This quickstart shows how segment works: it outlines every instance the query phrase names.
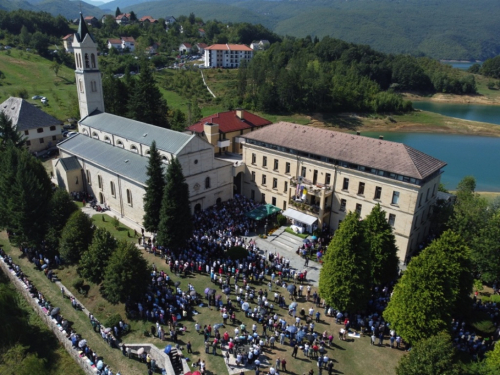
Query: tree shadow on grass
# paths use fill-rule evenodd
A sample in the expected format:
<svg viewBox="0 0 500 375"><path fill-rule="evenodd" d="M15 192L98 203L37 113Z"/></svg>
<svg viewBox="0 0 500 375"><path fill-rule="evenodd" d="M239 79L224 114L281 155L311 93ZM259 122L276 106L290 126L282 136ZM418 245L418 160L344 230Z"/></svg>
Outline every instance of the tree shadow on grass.
<svg viewBox="0 0 500 375"><path fill-rule="evenodd" d="M349 114L339 114L332 113L328 114L323 114L322 119L317 120L322 120L327 127L337 128L342 129L350 130L354 131L362 125L361 120L356 116Z"/></svg>

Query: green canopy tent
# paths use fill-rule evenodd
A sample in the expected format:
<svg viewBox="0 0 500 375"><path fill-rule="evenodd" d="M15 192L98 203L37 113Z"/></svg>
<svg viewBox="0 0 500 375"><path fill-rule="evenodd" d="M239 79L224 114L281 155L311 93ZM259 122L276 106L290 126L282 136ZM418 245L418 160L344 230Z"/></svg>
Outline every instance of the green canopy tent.
<svg viewBox="0 0 500 375"><path fill-rule="evenodd" d="M266 204L246 213L245 216L258 221L263 219L273 214L280 212L281 210L280 208L270 204Z"/></svg>

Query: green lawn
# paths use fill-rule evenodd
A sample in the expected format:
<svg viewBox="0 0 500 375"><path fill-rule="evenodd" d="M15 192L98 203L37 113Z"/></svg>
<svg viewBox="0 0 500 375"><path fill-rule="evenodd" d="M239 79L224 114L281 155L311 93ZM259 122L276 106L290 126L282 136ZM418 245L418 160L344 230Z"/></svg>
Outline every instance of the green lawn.
<svg viewBox="0 0 500 375"><path fill-rule="evenodd" d="M294 232L291 228L287 227L285 230L285 232L286 232L299 237L303 239L305 239L310 235L308 234L302 234Z"/></svg>
<svg viewBox="0 0 500 375"><path fill-rule="evenodd" d="M368 337L342 342L335 339L333 348L328 348L329 357L335 359L335 370L343 374L362 375L374 372L391 375L395 373L394 369L403 351L391 350L387 347L375 347L370 345ZM124 361L118 350L111 350L97 334L92 333L87 317L71 308L67 300L63 301L56 286L50 282L25 259L19 259L19 251L4 246L35 284L41 289L54 304L62 306L63 314L73 321L78 332L84 332L89 341L89 345L103 355L106 361L110 363L114 371L121 370L123 374L135 374L144 373L144 366L134 361ZM180 345L184 346L188 340L192 342L194 354L189 356L192 362L202 357L207 363L207 369L212 374L226 374L227 371L219 349L217 356L205 355L203 347L203 337L194 332L194 323L199 321L200 325L222 323L222 319L218 311L205 307L196 307L199 314L184 322L189 330L184 335L179 336ZM124 304L112 305L100 297L99 286L91 284L87 296L79 296L82 303L102 321L112 314L118 313L125 317ZM278 345L273 349L266 349L265 354L273 364L277 356L288 359L288 373L300 375L316 369L316 363L300 354L297 359L291 358L291 347ZM143 255L150 264L155 264L169 274L173 282L180 281L181 287L185 290L189 281L201 295L204 289L211 284L208 275L192 275L186 278L179 278L172 274L163 260L143 251ZM130 333L123 338L124 343L151 342L161 348L170 342L162 342L158 338L144 337L143 332L150 329L151 323L146 321L132 321ZM110 218L103 222L99 215L93 215L95 225L110 230L115 237L136 242L136 238L129 238L126 233L128 228L122 225L118 231L113 228ZM77 277L76 266L68 266L56 272L64 284L77 296L77 291L71 287L72 281ZM336 335L340 326L337 326L332 318L325 318L321 309L321 322L316 325L316 332L328 331ZM238 311L235 315L250 328L253 321L244 317L242 312ZM228 323L222 330L233 334L235 327ZM286 310L279 309L279 315L291 322ZM299 301L299 307L309 308L310 304L303 299ZM7 242L4 234L1 241L5 246ZM267 289L266 284L257 287Z"/></svg>
<svg viewBox="0 0 500 375"><path fill-rule="evenodd" d="M43 106L44 111L63 121L76 115L75 100L77 96L75 84L74 72L65 66L61 66L57 77L51 67L52 61L45 59L34 53L12 49L8 55L5 51L0 53L0 70L6 78L0 79L0 102L2 102L11 96L16 96L20 89L26 89L28 93L28 102L39 106ZM30 100L33 95L39 95L47 97L49 101L47 105L41 104L40 100Z"/></svg>

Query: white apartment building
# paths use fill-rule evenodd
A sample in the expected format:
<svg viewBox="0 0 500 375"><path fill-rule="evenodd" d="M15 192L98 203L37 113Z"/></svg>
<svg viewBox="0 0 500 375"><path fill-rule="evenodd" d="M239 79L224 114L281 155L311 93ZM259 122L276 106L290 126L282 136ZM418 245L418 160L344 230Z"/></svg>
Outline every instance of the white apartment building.
<svg viewBox="0 0 500 375"><path fill-rule="evenodd" d="M208 67L237 68L243 60L248 62L252 59L254 51L245 45L233 44L216 44L205 48L205 66Z"/></svg>

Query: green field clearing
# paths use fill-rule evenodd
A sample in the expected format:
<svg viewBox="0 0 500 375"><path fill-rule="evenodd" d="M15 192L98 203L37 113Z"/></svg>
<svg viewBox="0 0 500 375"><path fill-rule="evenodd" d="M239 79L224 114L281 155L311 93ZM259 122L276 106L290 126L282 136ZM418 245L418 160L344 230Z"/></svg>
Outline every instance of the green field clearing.
<svg viewBox="0 0 500 375"><path fill-rule="evenodd" d="M28 102L40 107L43 106L43 110L55 117L63 121L75 115L76 115L75 106L77 94L75 84L74 72L65 66L61 66L57 77L51 67L52 62L33 53L29 52L12 49L8 55L4 50L0 54L0 70L6 77L0 80L0 102L9 98L7 97L14 96L22 89L26 89L28 93ZM47 105L41 104L40 100L30 100L33 95L38 95L47 97L49 101Z"/></svg>

